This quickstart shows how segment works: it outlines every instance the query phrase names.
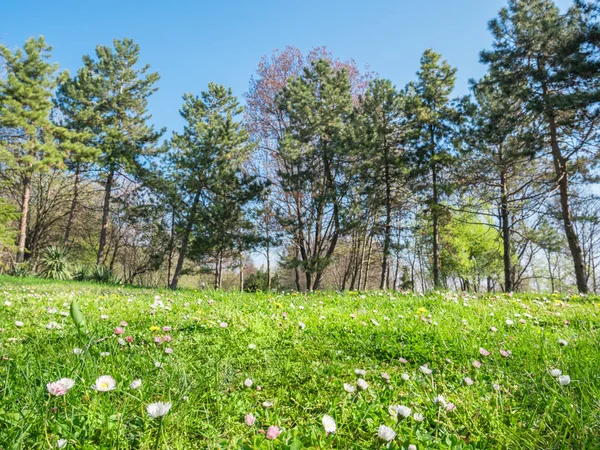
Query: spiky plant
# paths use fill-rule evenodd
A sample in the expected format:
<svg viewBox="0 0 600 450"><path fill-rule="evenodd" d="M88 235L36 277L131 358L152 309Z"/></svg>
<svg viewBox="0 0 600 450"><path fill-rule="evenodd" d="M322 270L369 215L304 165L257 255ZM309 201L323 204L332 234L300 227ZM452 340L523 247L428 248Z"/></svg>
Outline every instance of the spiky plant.
<svg viewBox="0 0 600 450"><path fill-rule="evenodd" d="M71 279L72 276L68 259L68 250L62 247L56 246L50 246L43 250L40 261L42 269L38 275L42 278L61 280L66 280Z"/></svg>

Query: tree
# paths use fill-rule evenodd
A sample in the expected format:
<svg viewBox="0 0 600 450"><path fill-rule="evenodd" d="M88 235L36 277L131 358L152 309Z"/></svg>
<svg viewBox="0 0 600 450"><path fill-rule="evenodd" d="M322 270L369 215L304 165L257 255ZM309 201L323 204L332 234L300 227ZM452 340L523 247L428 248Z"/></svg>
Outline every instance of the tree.
<svg viewBox="0 0 600 450"><path fill-rule="evenodd" d="M74 173L74 177L72 199L64 232L63 245L68 246L79 202L82 175L90 165L96 162L101 153L101 148L92 145L94 136L90 133L98 119L93 96L91 98L87 88L92 82L93 74L85 70L79 70L77 77L72 77L65 76L59 85L54 102L59 114L58 121L64 127L73 131L78 140L69 142L69 146L65 161L68 169Z"/></svg>
<svg viewBox="0 0 600 450"><path fill-rule="evenodd" d="M443 171L452 163L453 157L452 137L454 124L458 121L457 109L450 100L450 95L454 87L456 70L446 62L441 60L441 55L428 48L424 53L421 59L420 69L417 73L418 80L407 87L409 120L407 127L411 130L407 137L409 147L407 152L418 190L427 189L431 191L426 200L432 224L432 268L434 286L437 290L441 285L440 274L440 219L444 209L440 199L449 192L450 184L445 180Z"/></svg>
<svg viewBox="0 0 600 450"><path fill-rule="evenodd" d="M94 136L89 144L97 149L99 156L94 162L103 176L104 192L101 227L97 256L97 264L103 264L106 257L105 251L107 242L112 191L119 176L134 175L139 171L143 163L141 157L154 154L156 144L164 130L156 131L147 121L152 117L148 112L148 98L158 89L154 86L159 79L158 73L148 73L149 65L137 68L139 57L139 46L130 39L115 40L114 49L104 46L96 46L96 60L89 56L84 56L83 61L84 65L77 73L75 78L64 83L59 93L59 104L65 109L67 118L76 129L84 130ZM75 158L80 160L85 155L75 154Z"/></svg>
<svg viewBox="0 0 600 450"><path fill-rule="evenodd" d="M301 289L300 283L301 257L297 237L289 224L294 222L296 215L297 197L285 187L281 174L285 174L294 168L288 164L282 144L289 124L287 113L278 106L277 98L290 80L303 74L304 68L321 59L328 61L336 71L345 69L350 83L353 101L356 104L372 76L370 72L361 72L353 60L343 61L336 59L323 47L314 48L304 55L296 47L288 46L281 50L277 50L269 57L263 57L259 64L256 77L252 77L246 98L245 121L252 139L257 145L253 157L254 173L264 180L269 180L270 184L265 211L269 212L271 207L279 227L284 230L283 238L289 258L285 258L294 269L297 289ZM271 214L260 216L263 223Z"/></svg>
<svg viewBox="0 0 600 450"><path fill-rule="evenodd" d="M479 200L474 205L480 214L488 213L490 204L497 210L498 226L503 243L504 292L511 292L514 288L515 253L512 238L520 211L527 209L531 211L537 208L548 192L546 167L541 158L535 158L543 144L539 138L538 126L528 111L524 110L516 95L520 86L514 85L511 92L502 92L496 82L489 75L477 82L472 82L472 89L476 107L466 128L462 130L463 151L462 156L467 162L460 167L465 173L459 178L467 182L462 183L472 199L474 189Z"/></svg>
<svg viewBox="0 0 600 450"><path fill-rule="evenodd" d="M279 154L287 170L278 172L283 189L295 202L294 214L289 223L301 258L294 261L304 269L307 290L319 289L325 268L330 264L339 238L342 232L341 226L346 170L344 145L345 131L351 116L353 103L350 83L345 69L335 70L328 61L318 60L307 67L301 76L291 79L278 98L279 111L286 116L287 127L284 140L280 142Z"/></svg>
<svg viewBox="0 0 600 450"><path fill-rule="evenodd" d="M563 15L552 0L510 0L508 7L502 9L497 18L491 21L489 26L494 38L492 50L482 52L481 61L489 65L491 76L498 80L504 91L510 90L514 85L524 86L519 92L522 105L544 124L543 135L554 165L555 181L558 188L564 229L574 266L578 290L583 293L588 291L584 258L580 242L573 222L569 189L571 178L585 175L597 161L597 127L599 115L597 105L600 92L600 62L597 57L597 42L587 41L596 34L597 26L581 3L570 8Z"/></svg>
<svg viewBox="0 0 600 450"><path fill-rule="evenodd" d="M246 175L240 171L238 166L232 164L220 167L220 171L213 173L205 197L205 201L193 230L193 240L190 252L190 257L198 261L202 261L209 257L215 263L215 289L220 289L222 285L224 263L228 259L235 262L231 265L239 268L240 282L240 291L244 288L244 254L261 244L261 238L257 233L253 223L250 219L247 206L258 198L263 189L262 184L256 182L255 177Z"/></svg>
<svg viewBox="0 0 600 450"><path fill-rule="evenodd" d="M12 172L14 179L20 180L22 189L20 204L20 219L16 262L23 262L25 257L27 232L27 224L31 194L31 181L33 176L63 163L63 149L57 144L57 139L61 134L65 135L67 131L54 125L51 120L52 100L52 92L57 83L56 73L58 66L47 61L51 56L52 47L45 42L44 37L27 39L23 49L18 49L12 52L5 45L0 45L0 54L6 63L7 76L5 80L0 79L0 129L6 129L0 135L0 162L4 170Z"/></svg>
<svg viewBox="0 0 600 450"><path fill-rule="evenodd" d="M383 209L383 225L383 241L380 289L386 289L388 284L389 262L392 244L392 213L399 208L402 197L402 186L406 178L402 144L406 132L405 128L404 97L389 80L375 79L370 84L361 100L357 113L357 123L355 134L357 148L355 157L358 176L362 179L361 185L366 191L368 201L374 210Z"/></svg>
<svg viewBox="0 0 600 450"><path fill-rule="evenodd" d="M444 245L442 253L442 258L444 262L444 275L449 276L454 276L459 279L462 290L478 290L482 279L487 281L488 291L491 290L491 282L496 279L501 267L501 245L499 236L490 220L476 217L474 213L461 213L453 216L451 221L444 226Z"/></svg>
<svg viewBox="0 0 600 450"><path fill-rule="evenodd" d="M170 286L173 290L177 287L187 252L191 234L198 221L201 207L211 201L209 194L213 191L224 189L224 183L232 182L232 174L238 173L251 150L248 134L238 118L243 111L242 107L229 89L211 82L207 90L196 96L189 94L184 95L184 104L180 112L186 122L183 133L174 133L170 143L169 163L174 183L179 186L182 203L178 212L182 229L178 260Z"/></svg>

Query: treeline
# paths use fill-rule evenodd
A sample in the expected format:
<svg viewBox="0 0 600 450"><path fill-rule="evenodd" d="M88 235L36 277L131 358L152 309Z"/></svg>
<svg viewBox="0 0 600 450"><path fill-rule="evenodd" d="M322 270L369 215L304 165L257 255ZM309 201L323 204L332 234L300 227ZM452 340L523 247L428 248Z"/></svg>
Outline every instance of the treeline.
<svg viewBox="0 0 600 450"><path fill-rule="evenodd" d="M562 13L552 0L512 0L489 25L494 45L480 54L489 71L481 80L472 80L470 96L453 98L456 70L434 50L425 50L415 80L400 88L371 72L360 70L353 61L340 61L320 47L304 55L292 46L262 59L242 105L227 87L212 83L199 94L184 94L180 113L186 125L170 135L152 125L148 103L161 77L139 62L139 48L131 39L115 40L112 47L98 46L75 74L60 71L50 60L52 50L42 37L29 39L21 50L0 46L0 242L3 270L17 275L31 271L46 277L109 280L177 288L183 277L187 284L212 283L216 289L236 285L243 289L247 274L252 289L412 289L422 291L439 288L498 291L529 290L597 290L596 275L600 202L595 194L599 152L600 52L599 1L577 1ZM264 269L251 268L258 253Z"/></svg>

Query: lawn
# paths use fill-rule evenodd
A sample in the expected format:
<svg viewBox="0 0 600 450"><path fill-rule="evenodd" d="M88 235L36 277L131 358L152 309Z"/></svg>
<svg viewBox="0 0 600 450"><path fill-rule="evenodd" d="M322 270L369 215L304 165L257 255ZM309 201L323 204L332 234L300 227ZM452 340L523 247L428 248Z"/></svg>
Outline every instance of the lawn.
<svg viewBox="0 0 600 450"><path fill-rule="evenodd" d="M242 448L289 449L312 448L361 449L369 448L422 449L585 449L600 448L600 299L549 295L462 295L451 293L420 295L392 293L247 294L191 290L167 291L70 282L0 277L0 449L151 449ZM80 335L69 314L70 302L76 301L87 320L87 334ZM172 406L161 419L158 407L146 408L156 402L169 402ZM72 387L52 383L64 378L75 380Z"/></svg>

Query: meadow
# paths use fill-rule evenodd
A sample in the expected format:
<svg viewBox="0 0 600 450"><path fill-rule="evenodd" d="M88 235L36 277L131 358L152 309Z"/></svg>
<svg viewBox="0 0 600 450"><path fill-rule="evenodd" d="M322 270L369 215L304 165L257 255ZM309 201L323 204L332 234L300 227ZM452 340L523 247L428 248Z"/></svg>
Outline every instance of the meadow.
<svg viewBox="0 0 600 450"><path fill-rule="evenodd" d="M0 277L0 449L278 449L324 448L349 449L600 449L600 299L593 297L522 294L481 295L448 293L419 294L388 292L351 292L242 294L233 292L180 290L170 291L24 278ZM80 334L70 315L70 304L75 300L87 321L87 333Z"/></svg>

